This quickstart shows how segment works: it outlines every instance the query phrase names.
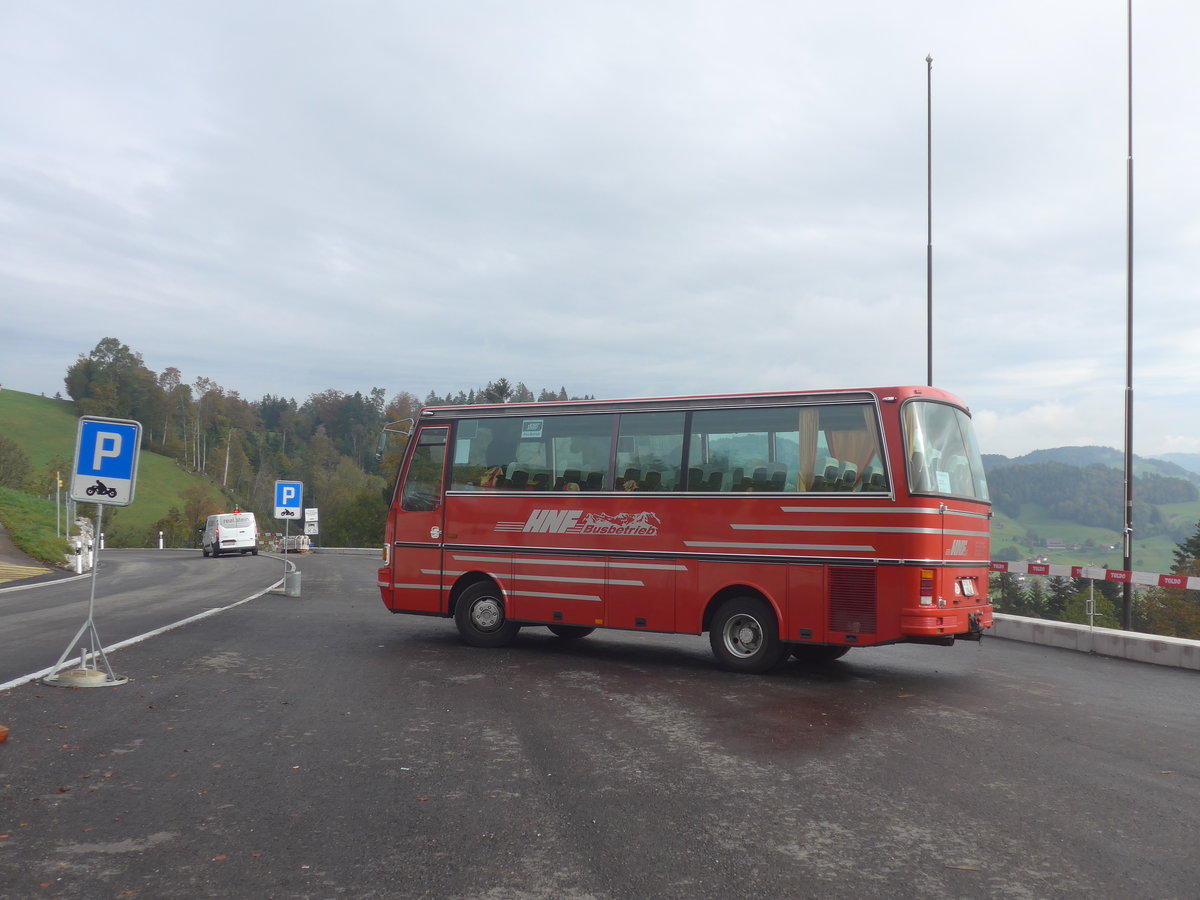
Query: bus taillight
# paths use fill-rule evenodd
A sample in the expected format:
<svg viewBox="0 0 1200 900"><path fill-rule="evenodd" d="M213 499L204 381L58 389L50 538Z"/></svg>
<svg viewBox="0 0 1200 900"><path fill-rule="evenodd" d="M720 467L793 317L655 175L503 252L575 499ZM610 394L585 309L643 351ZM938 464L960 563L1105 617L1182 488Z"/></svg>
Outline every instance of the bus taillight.
<svg viewBox="0 0 1200 900"><path fill-rule="evenodd" d="M921 606L930 606L934 605L935 573L933 569L920 569L920 600L919 602Z"/></svg>

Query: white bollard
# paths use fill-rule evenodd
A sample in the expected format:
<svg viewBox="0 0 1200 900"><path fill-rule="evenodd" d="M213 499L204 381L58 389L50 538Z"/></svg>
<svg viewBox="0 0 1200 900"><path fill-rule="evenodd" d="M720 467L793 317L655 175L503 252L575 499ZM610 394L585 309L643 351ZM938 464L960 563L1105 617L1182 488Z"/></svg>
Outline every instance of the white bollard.
<svg viewBox="0 0 1200 900"><path fill-rule="evenodd" d="M163 544L163 532L160 530L158 534L158 549L160 550L164 549Z"/></svg>

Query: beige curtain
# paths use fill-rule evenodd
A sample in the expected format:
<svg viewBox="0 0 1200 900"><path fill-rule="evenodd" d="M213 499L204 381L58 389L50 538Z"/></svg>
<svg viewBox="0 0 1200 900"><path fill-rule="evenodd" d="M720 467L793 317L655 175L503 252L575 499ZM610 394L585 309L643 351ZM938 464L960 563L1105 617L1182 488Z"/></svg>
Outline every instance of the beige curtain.
<svg viewBox="0 0 1200 900"><path fill-rule="evenodd" d="M819 427L819 411L815 408L800 409L799 420L799 463L800 469L797 480L797 490L803 492L811 489L815 473L816 455Z"/></svg>

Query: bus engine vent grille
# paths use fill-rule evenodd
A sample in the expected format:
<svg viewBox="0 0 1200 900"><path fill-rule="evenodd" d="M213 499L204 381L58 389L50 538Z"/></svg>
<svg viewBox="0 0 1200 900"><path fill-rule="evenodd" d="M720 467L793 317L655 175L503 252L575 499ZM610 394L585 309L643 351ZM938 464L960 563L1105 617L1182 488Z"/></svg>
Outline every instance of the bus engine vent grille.
<svg viewBox="0 0 1200 900"><path fill-rule="evenodd" d="M876 572L873 567L831 567L829 573L830 577L829 608L829 628L831 632L855 634L874 634L876 630L876 605L877 597Z"/></svg>

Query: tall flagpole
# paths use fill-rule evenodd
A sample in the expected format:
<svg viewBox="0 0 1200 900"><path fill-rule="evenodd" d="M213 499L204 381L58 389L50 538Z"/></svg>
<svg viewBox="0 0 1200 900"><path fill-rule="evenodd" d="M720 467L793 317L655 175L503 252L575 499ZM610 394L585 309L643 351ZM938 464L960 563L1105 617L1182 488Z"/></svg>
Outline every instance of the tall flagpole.
<svg viewBox="0 0 1200 900"><path fill-rule="evenodd" d="M1126 376L1124 418L1124 494L1123 567L1125 571L1132 571L1133 510L1133 265L1133 202L1134 198L1133 163L1133 58L1132 35L1132 0L1127 0L1127 211L1126 219L1127 233L1126 245L1127 263L1126 331ZM1130 630L1132 622L1132 585L1128 581L1123 586L1122 628Z"/></svg>
<svg viewBox="0 0 1200 900"><path fill-rule="evenodd" d="M932 235L932 101L931 81L932 55L926 55L927 67L927 374L927 384L933 386L933 258Z"/></svg>

